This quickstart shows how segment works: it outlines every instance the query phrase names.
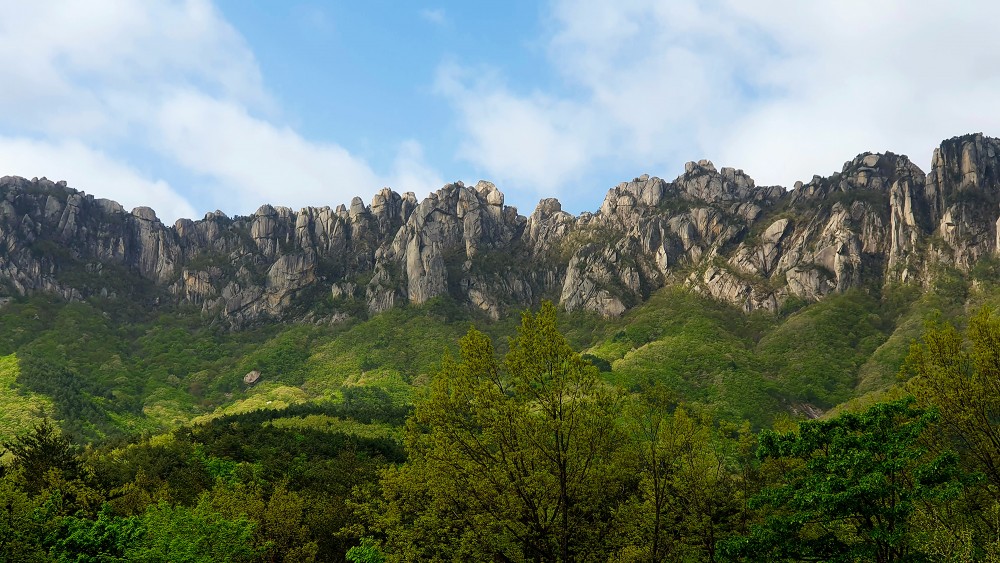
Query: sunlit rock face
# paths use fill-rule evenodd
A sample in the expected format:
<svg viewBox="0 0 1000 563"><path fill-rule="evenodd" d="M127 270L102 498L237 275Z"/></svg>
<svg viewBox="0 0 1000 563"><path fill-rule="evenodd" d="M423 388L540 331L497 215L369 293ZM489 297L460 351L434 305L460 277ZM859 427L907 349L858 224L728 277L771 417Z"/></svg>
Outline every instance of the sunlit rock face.
<svg viewBox="0 0 1000 563"><path fill-rule="evenodd" d="M449 298L495 318L551 298L569 310L586 310L608 317L619 316L666 284L679 284L746 310L777 310L789 297L813 301L847 289L899 282L928 283L939 265L968 271L982 260L996 255L1000 243L1000 140L976 134L945 140L936 151L927 174L902 155L863 153L845 164L840 173L797 183L790 191L778 186L758 186L743 170L716 166L708 160L687 163L683 174L672 181L644 175L611 188L597 211L576 216L563 211L558 199L543 199L527 218L505 203L504 194L491 182L449 184L421 199L383 187L367 205L359 196L346 205L293 209L263 204L252 216L230 217L218 211L198 220L183 219L165 226L152 209L141 207L128 212L115 202L94 197L47 179L0 177L0 291L7 296L46 292L71 300L98 296L109 299L147 299L154 306L167 300L199 306L204 312L237 327L270 318L325 320L346 318L348 311L377 313L404 303L421 304L437 298Z"/></svg>

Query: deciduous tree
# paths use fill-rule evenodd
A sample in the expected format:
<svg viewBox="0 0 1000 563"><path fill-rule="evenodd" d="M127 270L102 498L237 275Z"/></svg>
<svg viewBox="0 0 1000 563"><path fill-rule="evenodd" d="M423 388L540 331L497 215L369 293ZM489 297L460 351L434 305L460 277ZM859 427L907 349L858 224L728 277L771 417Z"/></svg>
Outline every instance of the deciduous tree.
<svg viewBox="0 0 1000 563"><path fill-rule="evenodd" d="M943 447L955 447L968 467L982 473L988 480L995 501L1000 501L1000 319L989 309L984 308L972 317L964 334L949 324L935 323L928 326L921 342L912 346L904 368L912 377L908 383L910 389L925 403L937 406L940 412Z"/></svg>
<svg viewBox="0 0 1000 563"><path fill-rule="evenodd" d="M956 496L961 486L957 456L951 451L932 456L919 443L920 434L939 418L936 413L914 407L912 397L893 402L877 404L862 414L848 413L831 420L803 422L797 431L783 434L767 431L761 433L758 455L762 458L788 458L801 461L782 485L766 489L758 499L758 505L774 510L764 525L754 526L750 535L727 542L724 550L735 558L756 561L866 561L889 562L919 559L910 522L919 502Z"/></svg>
<svg viewBox="0 0 1000 563"><path fill-rule="evenodd" d="M386 509L381 526L388 535L388 557L401 560L463 559L521 561L566 561L608 559L617 503L622 501L625 476L615 466L624 437L617 420L621 396L599 381L596 369L578 356L556 329L554 306L546 303L537 315L526 313L503 361L497 361L490 338L473 329L461 340L461 362L446 359L425 400L419 403L408 426L407 449L409 460L402 468L387 472L383 481Z"/></svg>

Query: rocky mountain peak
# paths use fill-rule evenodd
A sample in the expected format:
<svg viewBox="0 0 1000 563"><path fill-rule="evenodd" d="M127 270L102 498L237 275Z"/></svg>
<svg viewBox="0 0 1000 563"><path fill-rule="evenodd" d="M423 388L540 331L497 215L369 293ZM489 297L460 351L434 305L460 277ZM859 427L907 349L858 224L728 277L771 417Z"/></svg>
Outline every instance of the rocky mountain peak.
<svg viewBox="0 0 1000 563"><path fill-rule="evenodd" d="M680 284L748 310L775 310L791 297L813 301L849 288L899 281L927 283L940 264L968 271L977 261L997 255L1000 214L1000 140L977 134L947 139L935 150L930 172L925 173L903 155L861 152L832 176L816 176L788 191L779 186L758 186L743 170L716 166L709 160L690 162L673 182L645 174L610 188L597 212L572 216L555 198L543 199L527 218L505 203L504 193L489 181L449 183L420 201L412 192L400 194L386 187L375 193L369 206L358 196L347 205L293 209L265 204L248 217L230 217L220 211L165 227L151 208L139 207L127 212L116 202L94 197L47 178L0 177L0 277L6 296L48 291L66 299L137 298L138 287L150 287L157 300L197 303L205 312L237 326L273 316L332 321L366 308L375 314L404 302L418 304L442 297L461 301L493 317L530 305L545 297L557 299L566 309L585 309L609 316L619 315L665 284Z"/></svg>

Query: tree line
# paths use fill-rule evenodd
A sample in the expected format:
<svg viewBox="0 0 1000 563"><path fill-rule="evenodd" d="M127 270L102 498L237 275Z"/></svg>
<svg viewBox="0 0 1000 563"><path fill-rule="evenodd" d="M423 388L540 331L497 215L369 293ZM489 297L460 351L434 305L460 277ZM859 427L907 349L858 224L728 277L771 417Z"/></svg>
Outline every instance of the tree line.
<svg viewBox="0 0 1000 563"><path fill-rule="evenodd" d="M352 388L341 403L242 414L152 437L79 448L46 421L7 445L0 477L0 559L12 561L630 561L997 561L1000 556L1000 320L987 309L971 318L965 331L941 323L929 325L921 342L914 344L901 373L906 381L877 401L855 404L837 416L798 422L786 418L765 431L719 420L708 408L685 405L659 385L624 390L604 383L593 365L579 356L557 330L555 308L546 303L537 314L526 313L501 358L489 337L473 329L461 340L458 358L446 357L410 412L376 389ZM363 437L339 428L342 421L404 425L402 444L391 437Z"/></svg>
<svg viewBox="0 0 1000 563"><path fill-rule="evenodd" d="M910 381L884 400L822 420L777 423L776 428L754 433L749 426L718 422L711 412L690 410L657 386L630 392L603 384L595 368L580 358L555 329L555 307L546 304L537 315L526 314L503 359L496 358L490 338L472 329L461 341L459 360L448 359L406 425L406 463L385 468L378 483L370 488L360 516L369 539L354 561L878 561L997 560L1000 555L1000 431L1000 320L985 310L972 319L964 333L948 325L931 325L921 343L914 344L903 370Z"/></svg>

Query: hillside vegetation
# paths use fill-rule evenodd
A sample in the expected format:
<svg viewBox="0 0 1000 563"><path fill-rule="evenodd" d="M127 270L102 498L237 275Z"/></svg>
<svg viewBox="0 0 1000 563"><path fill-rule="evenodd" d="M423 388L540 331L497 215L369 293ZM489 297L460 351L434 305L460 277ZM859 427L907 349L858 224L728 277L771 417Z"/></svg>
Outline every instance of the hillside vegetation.
<svg viewBox="0 0 1000 563"><path fill-rule="evenodd" d="M0 310L0 392L8 396L0 430L7 440L45 415L55 419L70 436L87 441L170 430L188 422L252 410L339 399L346 387L377 387L399 405L410 404L448 351L455 353L457 339L472 325L493 336L502 351L513 330L515 317L492 322L442 296L422 306L400 307L375 316L332 325L272 324L235 332L206 321L198 311L175 306L125 319L99 299L71 302L38 296L14 301ZM997 302L989 286L957 280L949 287L923 292L912 286L892 287L876 296L858 289L778 314L744 312L678 287L664 288L619 319L605 319L589 312L560 313L559 323L571 344L599 369L604 380L636 391L657 383L671 390L675 400L702 405L728 421L750 420L756 427L766 427L777 417L815 416L857 396L891 387L910 344L930 318L956 319L974 305ZM261 373L260 381L248 386L242 378L254 369Z"/></svg>
<svg viewBox="0 0 1000 563"><path fill-rule="evenodd" d="M1000 554L993 517L998 511L997 437L1000 318L984 307L955 329L932 304L960 304L937 295L932 303L852 293L781 316L745 315L681 290L666 290L619 322L559 313L548 303L515 326L456 318L447 303L404 309L346 327L291 326L254 333L255 342L241 342L233 333L205 331L212 344L196 356L187 331L135 326L107 332L107 351L90 350L77 361L38 358L39 349L67 350L73 342L42 331L22 341L24 360L9 354L0 365L14 380L15 403L37 409L17 420L0 473L0 559L30 561L419 561L443 559L533 561L625 561L992 560ZM139 373L140 358L118 348L128 334L141 334L161 371L134 388L141 407L115 407L114 395L100 392L102 366L116 355L123 373ZM862 395L858 373L918 313L933 318L904 357L902 379ZM165 361L182 355L185 366L221 370L235 382L211 382L200 395L162 378L185 379ZM57 313L59 326L97 322L83 303L38 309ZM800 361L826 365L834 383L820 386L792 370ZM821 420L806 420L835 396L852 399ZM241 372L251 367L267 373L287 369L244 389ZM792 342L815 343L825 331L844 331L809 355ZM411 333L431 335L444 351L435 361ZM37 417L51 407L67 433ZM174 423L148 415L168 411L182 418ZM973 288L968 303L991 300ZM400 340L378 341L386 331Z"/></svg>
<svg viewBox="0 0 1000 563"><path fill-rule="evenodd" d="M551 198L523 217L491 182L448 184L422 200L384 188L368 204L295 210L263 204L253 215L229 217L219 212L165 226L148 207L132 210L48 180L0 176L0 508L0 560L57 561L415 561L449 559L514 561L809 560L867 561L1000 560L998 439L1000 265L995 212L1000 191L1000 140L974 134L943 141L928 173L901 155L862 153L836 173L788 189L758 185L743 171L692 161L674 182L644 175L610 189L599 211L573 216Z"/></svg>

